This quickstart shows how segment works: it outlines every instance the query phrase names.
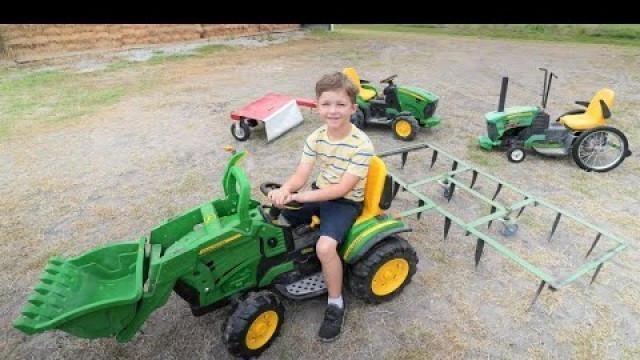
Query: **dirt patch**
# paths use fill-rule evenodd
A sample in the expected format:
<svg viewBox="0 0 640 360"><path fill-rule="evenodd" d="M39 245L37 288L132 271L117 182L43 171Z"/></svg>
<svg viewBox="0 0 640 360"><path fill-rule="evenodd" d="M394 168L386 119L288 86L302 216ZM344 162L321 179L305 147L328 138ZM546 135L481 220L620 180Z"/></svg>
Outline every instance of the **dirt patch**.
<svg viewBox="0 0 640 360"><path fill-rule="evenodd" d="M406 237L417 248L420 261L415 279L395 300L373 307L350 297L345 333L332 345L315 341L326 299L287 303L286 322L275 344L261 356L265 359L335 359L516 358L610 358L631 359L640 357L639 253L635 245L640 214L639 164L640 72L640 50L636 48L380 33L373 37L322 37L302 36L266 46L242 46L197 57L122 70L95 77L97 89L105 82L154 80L154 86L69 124L10 134L0 146L0 250L4 255L0 261L0 304L4 329L0 342L0 357L14 359L41 358L158 358L231 359L222 343L221 325L226 315L225 308L200 317L192 316L185 301L173 294L166 305L151 315L140 333L131 343L119 344L112 339L84 340L57 331L28 337L11 327L49 255L72 256L105 243L138 238L165 219L221 195L220 176L229 155L221 148L228 143L250 153L243 163L257 197L257 186L263 181L282 181L295 167L304 137L321 124L317 114L303 109L304 123L268 145L264 134L257 130L247 142L236 142L229 133L230 112L273 90L296 97L314 97L313 84L322 74L353 65L363 78L375 81L398 73L397 83L420 86L441 96L437 112L444 122L431 130L422 130L415 142L430 142L508 182L571 211L631 241L629 249L606 264L593 285L587 277L558 292L544 291L533 308L528 309L538 285L538 280L489 249L477 268L473 265L475 240L454 229L443 242L442 219L424 214L421 220L406 219L413 229ZM551 158L530 154L522 164L509 164L503 152L482 152L475 144L476 136L485 134L484 113L496 109L501 76L511 76L507 105L538 105L542 79L541 66L558 73L547 105L552 117L570 109L575 100L588 100L600 87L609 86L617 92L611 124L625 132L635 154L610 174L585 173L567 158ZM109 57L88 55L48 64L72 72L91 72L104 62L117 60L122 52ZM388 128L367 130L378 152L409 145L393 139ZM410 159L408 164L419 173L421 164Z"/></svg>

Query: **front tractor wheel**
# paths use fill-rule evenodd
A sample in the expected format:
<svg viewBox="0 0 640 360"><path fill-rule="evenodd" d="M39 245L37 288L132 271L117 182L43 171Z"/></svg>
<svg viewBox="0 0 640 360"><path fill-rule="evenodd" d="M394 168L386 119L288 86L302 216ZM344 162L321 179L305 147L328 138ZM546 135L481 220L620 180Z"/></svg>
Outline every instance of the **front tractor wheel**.
<svg viewBox="0 0 640 360"><path fill-rule="evenodd" d="M370 250L365 256L352 266L348 279L350 288L357 297L368 303L380 303L391 299L399 293L411 280L416 271L418 260L416 252L406 240L397 236L390 236Z"/></svg>
<svg viewBox="0 0 640 360"><path fill-rule="evenodd" d="M228 319L227 324L224 330L224 341L229 352L233 355L239 357L251 357L258 356L269 347L277 336L283 323L285 309L280 299L276 294L269 291L264 291L252 294L238 306Z"/></svg>
<svg viewBox="0 0 640 360"><path fill-rule="evenodd" d="M416 119L412 116L398 116L393 120L392 124L392 128L394 133L394 137L401 140L408 141L414 140L419 130L419 125Z"/></svg>
<svg viewBox="0 0 640 360"><path fill-rule="evenodd" d="M508 149L507 153L507 157L510 162L515 163L519 163L525 160L526 154L524 148L521 146L513 146Z"/></svg>

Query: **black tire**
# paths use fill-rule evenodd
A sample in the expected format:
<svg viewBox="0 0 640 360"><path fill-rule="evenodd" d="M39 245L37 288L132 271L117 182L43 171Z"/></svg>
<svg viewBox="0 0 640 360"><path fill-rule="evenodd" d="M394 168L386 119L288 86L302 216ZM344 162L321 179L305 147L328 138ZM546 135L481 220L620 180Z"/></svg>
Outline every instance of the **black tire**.
<svg viewBox="0 0 640 360"><path fill-rule="evenodd" d="M513 163L518 163L523 162L526 156L525 149L521 146L513 146L508 149L506 154L509 161Z"/></svg>
<svg viewBox="0 0 640 360"><path fill-rule="evenodd" d="M250 126L246 123L244 119L238 121L234 121L231 126L231 133L236 140L241 141L245 141L250 138L251 133Z"/></svg>
<svg viewBox="0 0 640 360"><path fill-rule="evenodd" d="M405 286L410 283L415 272L418 259L416 252L406 240L398 236L393 235L388 237L367 252L365 256L352 265L348 274L348 284L355 296L366 302L375 304L390 300L402 291ZM391 274L382 274L382 272L391 272ZM386 279L385 276L393 276Z"/></svg>
<svg viewBox="0 0 640 360"><path fill-rule="evenodd" d="M280 299L275 293L268 291L261 291L250 295L243 301L239 305L236 309L229 317L224 332L223 340L229 352L233 355L239 357L249 357L258 356L270 346L279 333L284 320L284 315L285 309Z"/></svg>
<svg viewBox="0 0 640 360"><path fill-rule="evenodd" d="M415 139L419 130L419 125L417 121L413 116L399 115L393 120L392 125L392 129L394 134L394 138L406 141L410 141Z"/></svg>
<svg viewBox="0 0 640 360"><path fill-rule="evenodd" d="M356 112L352 115L350 119L351 123L355 125L358 129L364 130L366 127L365 115L361 108L358 108Z"/></svg>
<svg viewBox="0 0 640 360"><path fill-rule="evenodd" d="M572 145L571 153L574 160L580 168L587 171L602 172L610 171L620 165L624 159L630 154L629 149L628 141L625 135L619 130L615 128L607 126L601 126L582 132ZM599 159L608 157L605 155L600 155L606 152L608 147L616 148L611 157L601 163L597 163Z"/></svg>

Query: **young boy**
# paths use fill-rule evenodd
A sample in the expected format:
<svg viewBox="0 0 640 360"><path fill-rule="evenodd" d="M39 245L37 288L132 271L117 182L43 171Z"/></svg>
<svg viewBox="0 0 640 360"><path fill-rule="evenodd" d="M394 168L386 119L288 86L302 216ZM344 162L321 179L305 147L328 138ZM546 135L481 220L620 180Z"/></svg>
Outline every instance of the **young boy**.
<svg viewBox="0 0 640 360"><path fill-rule="evenodd" d="M328 292L328 305L318 335L321 341L333 341L339 337L344 320L345 304L341 294L343 275L342 261L337 250L362 210L367 172L374 152L373 146L367 135L350 122L350 118L357 110L356 98L359 89L340 71L323 76L316 84L317 109L325 124L309 135L305 141L300 162L294 174L278 189L272 191L267 195L274 206L281 207L292 200L304 204L300 210L286 210L282 213L293 227L310 223L312 215L320 217L319 238L316 244L316 253L321 263L324 278ZM294 193L306 184L314 169L314 165L318 165L319 173L310 190Z"/></svg>

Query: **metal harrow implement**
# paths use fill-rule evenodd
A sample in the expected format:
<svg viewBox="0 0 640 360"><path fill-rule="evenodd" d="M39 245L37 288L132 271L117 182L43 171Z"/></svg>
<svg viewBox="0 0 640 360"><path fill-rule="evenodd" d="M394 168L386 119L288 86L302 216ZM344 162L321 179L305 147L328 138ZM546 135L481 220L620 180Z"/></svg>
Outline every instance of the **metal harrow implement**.
<svg viewBox="0 0 640 360"><path fill-rule="evenodd" d="M592 272L591 284L606 262L627 247L626 241L608 231L478 169L430 144L423 143L378 153L389 165L389 174L393 182L393 198L396 205L400 199L398 192L402 190L405 206L397 215L403 217L415 215L419 220L422 213L432 211L444 217L444 240L449 235L452 224L456 224L464 231L464 235L477 238L475 249L475 266L477 267L487 244L504 256L538 278L540 282L531 305L535 303L545 286L554 291L569 285L583 276ZM425 164L418 173L412 165L410 170L404 170L410 153L416 153ZM532 234L517 236L518 228L526 228ZM546 218L550 220L551 226L535 223ZM397 169L392 169L391 163L396 163ZM492 227L493 222L501 225Z"/></svg>

